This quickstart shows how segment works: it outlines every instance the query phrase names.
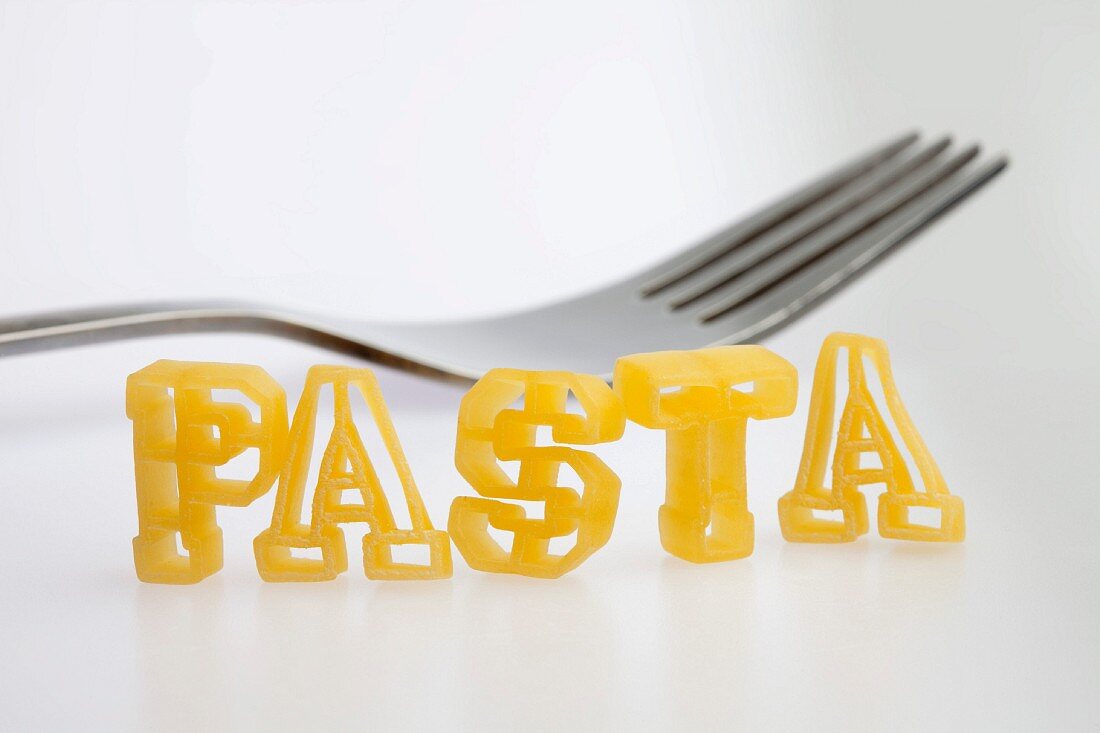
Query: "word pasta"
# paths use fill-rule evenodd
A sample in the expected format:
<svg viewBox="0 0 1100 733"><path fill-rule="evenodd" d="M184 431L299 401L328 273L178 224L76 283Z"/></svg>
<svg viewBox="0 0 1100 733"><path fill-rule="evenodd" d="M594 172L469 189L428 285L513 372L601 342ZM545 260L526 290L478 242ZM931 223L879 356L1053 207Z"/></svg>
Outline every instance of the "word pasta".
<svg viewBox="0 0 1100 733"><path fill-rule="evenodd" d="M622 481L595 453L577 448L620 440L627 421L666 432L666 498L657 515L661 544L672 555L700 564L750 556L754 545L754 516L748 511L745 453L747 421L785 417L794 412L798 373L790 363L761 346L727 346L624 356L615 365L613 388L597 376L557 371L491 370L464 395L459 412L454 465L478 496L460 496L452 502L447 531L434 529L415 483L375 377L367 368L313 366L289 424L285 391L262 368L247 365L159 361L128 377L126 410L133 424L139 531L133 542L136 573L143 582L196 583L223 567L223 544L215 507L249 505L278 483L271 525L254 540L255 563L264 581L330 581L349 567L343 524L366 525L361 552L366 576L375 580L450 578L452 540L467 564L478 570L553 579L576 568L609 541L617 512ZM882 537L926 541L961 541L966 533L962 500L952 495L898 396L884 342L861 336L834 333L825 340L815 371L804 450L795 485L778 503L783 537L796 542L847 542L868 531L867 506L859 487L877 482L886 486L878 505L878 528ZM411 526L400 528L374 462L383 458L393 467ZM351 408L355 394L365 402L383 447L370 456ZM248 479L223 477L217 471L247 451L256 452L256 469ZM838 365L843 354L847 359L847 396L833 437ZM394 549L420 545L428 559L418 563L396 561ZM910 518L911 509L939 512L939 526L922 525ZM899 439L912 456L922 483L918 488L898 446ZM317 421L323 415L334 427L316 444ZM869 367L881 386L883 405L871 394ZM324 446L314 480L310 478L315 446ZM537 444L538 428L549 428L552 445ZM561 481L563 466L577 476L576 488ZM332 392L331 414L322 409L321 392ZM834 444L829 483L825 483L830 446ZM515 480L501 464L519 464ZM896 438L884 418L884 408L898 430ZM864 466L864 457L877 457L878 467ZM542 510L529 516L531 502Z"/></svg>

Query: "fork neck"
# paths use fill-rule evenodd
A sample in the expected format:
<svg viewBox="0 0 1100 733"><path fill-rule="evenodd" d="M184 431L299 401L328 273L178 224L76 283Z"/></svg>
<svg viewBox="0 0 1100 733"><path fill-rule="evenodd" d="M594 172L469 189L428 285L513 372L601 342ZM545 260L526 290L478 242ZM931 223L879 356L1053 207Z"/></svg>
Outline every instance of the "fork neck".
<svg viewBox="0 0 1100 733"><path fill-rule="evenodd" d="M83 308L22 315L0 319L0 356L8 356L76 346L163 334L214 332L238 332L267 334L293 339L371 358L377 358L368 347L327 332L311 317L256 303L211 300L202 301L140 303Z"/></svg>

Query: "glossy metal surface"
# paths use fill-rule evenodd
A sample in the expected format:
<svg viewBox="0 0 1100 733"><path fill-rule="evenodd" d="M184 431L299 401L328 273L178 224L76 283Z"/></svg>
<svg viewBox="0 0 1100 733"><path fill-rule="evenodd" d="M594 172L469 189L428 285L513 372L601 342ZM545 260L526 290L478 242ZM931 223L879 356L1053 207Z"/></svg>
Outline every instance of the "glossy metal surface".
<svg viewBox="0 0 1100 733"><path fill-rule="evenodd" d="M947 137L924 146L910 133L868 153L653 268L590 294L536 309L488 319L427 324L375 323L286 311L274 306L234 302L180 302L137 304L30 315L0 320L0 356L159 334L207 331L263 333L302 341L433 376L473 380L494 366L568 370L609 375L616 358L623 354L751 341L785 324L846 283L1003 171L1008 164L1004 155L980 162L977 145L954 152Z"/></svg>

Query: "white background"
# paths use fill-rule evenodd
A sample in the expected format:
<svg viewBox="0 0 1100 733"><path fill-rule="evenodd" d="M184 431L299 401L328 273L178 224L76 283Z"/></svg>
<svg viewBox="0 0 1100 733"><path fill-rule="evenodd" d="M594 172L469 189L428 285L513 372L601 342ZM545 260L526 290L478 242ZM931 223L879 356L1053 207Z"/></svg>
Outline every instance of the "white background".
<svg viewBox="0 0 1100 733"><path fill-rule="evenodd" d="M765 342L801 370L800 406L793 418L749 426L750 504L758 522L754 556L699 568L663 554L655 520L663 492L663 436L637 428L599 452L625 481L613 540L573 574L553 583L475 573L457 557L453 580L419 584L366 581L359 565L328 585L264 585L254 570L250 541L269 521L272 498L218 515L225 532L226 569L195 587L147 586L134 579L130 543L136 524L124 376L158 357L261 363L297 398L308 365L347 359L263 337L185 335L0 360L0 537L0 728L125 730L648 729L1090 729L1100 724L1100 497L1097 484L1100 248L1100 5L1090 1L1057 3L874 2L681 4L2 2L0 16L0 313L150 298L232 296L383 320L484 315L578 293L655 261L859 151L913 127L1009 151L1014 165L1001 179L828 304ZM787 545L779 536L775 504L795 478L815 352L831 330L866 332L889 341L900 390L953 490L967 501L968 540L959 547L864 539L847 546ZM379 369L380 379L415 475L437 526L464 485L451 464L459 388Z"/></svg>

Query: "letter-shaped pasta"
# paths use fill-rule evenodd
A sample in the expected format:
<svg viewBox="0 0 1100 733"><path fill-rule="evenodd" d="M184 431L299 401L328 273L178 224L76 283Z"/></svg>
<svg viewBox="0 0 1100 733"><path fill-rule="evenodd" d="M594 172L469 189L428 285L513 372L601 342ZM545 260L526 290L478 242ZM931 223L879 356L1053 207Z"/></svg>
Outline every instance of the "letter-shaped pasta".
<svg viewBox="0 0 1100 733"><path fill-rule="evenodd" d="M370 370L331 366L315 366L311 368L291 426L289 453L280 480L271 526L254 539L257 567L264 581L329 581L348 568L347 549L340 523L364 522L370 527L362 542L365 574L372 579L433 579L450 577L452 571L448 533L433 528L405 458L374 375ZM356 387L365 399L400 481L413 528L398 530L386 495L352 418L350 388ZM300 523L314 440L319 398L323 386L332 385L334 398L334 425L320 464L317 484L312 490L310 524ZM430 559L427 565L393 562L392 546L410 544L427 545ZM320 549L321 559L294 556L294 550ZM358 502L342 503L343 491L358 490Z"/></svg>
<svg viewBox="0 0 1100 733"><path fill-rule="evenodd" d="M868 531L866 500L859 489L861 485L883 483L887 490L879 497L878 524L882 537L930 541L961 541L965 534L964 506L961 498L951 495L936 464L912 422L894 384L887 347L883 341L861 335L834 333L825 339L816 365L804 448L795 487L779 500L779 515L784 538L797 542L850 542ZM924 486L923 492L916 489L904 459L868 387L864 359L869 359L879 377L889 412L915 462ZM842 349L847 349L848 395L840 418L832 464L831 488L824 485L830 445L836 397L837 363ZM909 522L909 509L917 506L939 510L941 519L938 528ZM877 454L882 468L861 468L861 454ZM842 522L815 516L814 511L842 513Z"/></svg>
<svg viewBox="0 0 1100 733"><path fill-rule="evenodd" d="M536 446L536 432L539 425L551 426L554 442L587 445L619 440L626 424L621 403L609 387L596 376L564 372L493 369L464 396L460 408L455 458L458 471L482 497L457 497L452 504L449 525L453 541L471 568L491 572L512 573L552 579L574 569L608 541L613 527L621 483L616 474L594 454L561 445ZM581 491L558 485L560 468L565 463L581 478ZM524 507L498 499L545 502L543 518L528 517ZM549 540L575 534L577 539L565 553L551 553ZM512 535L511 548L505 549L490 535L489 526ZM518 480L512 481L497 461L520 461ZM567 397L572 391L585 414L567 413ZM523 397L523 409L510 409L511 404Z"/></svg>
<svg viewBox="0 0 1100 733"><path fill-rule="evenodd" d="M797 372L790 363L761 346L727 346L688 351L669 351L621 357L616 363L614 383L630 419L646 427L667 431L666 474L666 501L659 511L660 542L670 554L697 563L736 559L750 555L754 546L754 516L747 509L745 462L745 436L748 418L760 420L786 416L794 410L797 394ZM749 382L752 389L740 389Z"/></svg>
<svg viewBox="0 0 1100 733"><path fill-rule="evenodd" d="M260 367L236 364L197 363L160 360L129 376L126 385L127 416L132 420L139 531L133 542L136 571L142 581L159 583L194 583L220 570L223 563L222 533L216 522L215 506L245 506L268 491L278 473L285 446L287 423L285 395L281 387ZM259 449L259 469L251 480L219 478L215 470L250 448ZM245 405L213 400L214 390L237 390L259 407L260 420L254 423ZM176 533L186 554L177 552Z"/></svg>

